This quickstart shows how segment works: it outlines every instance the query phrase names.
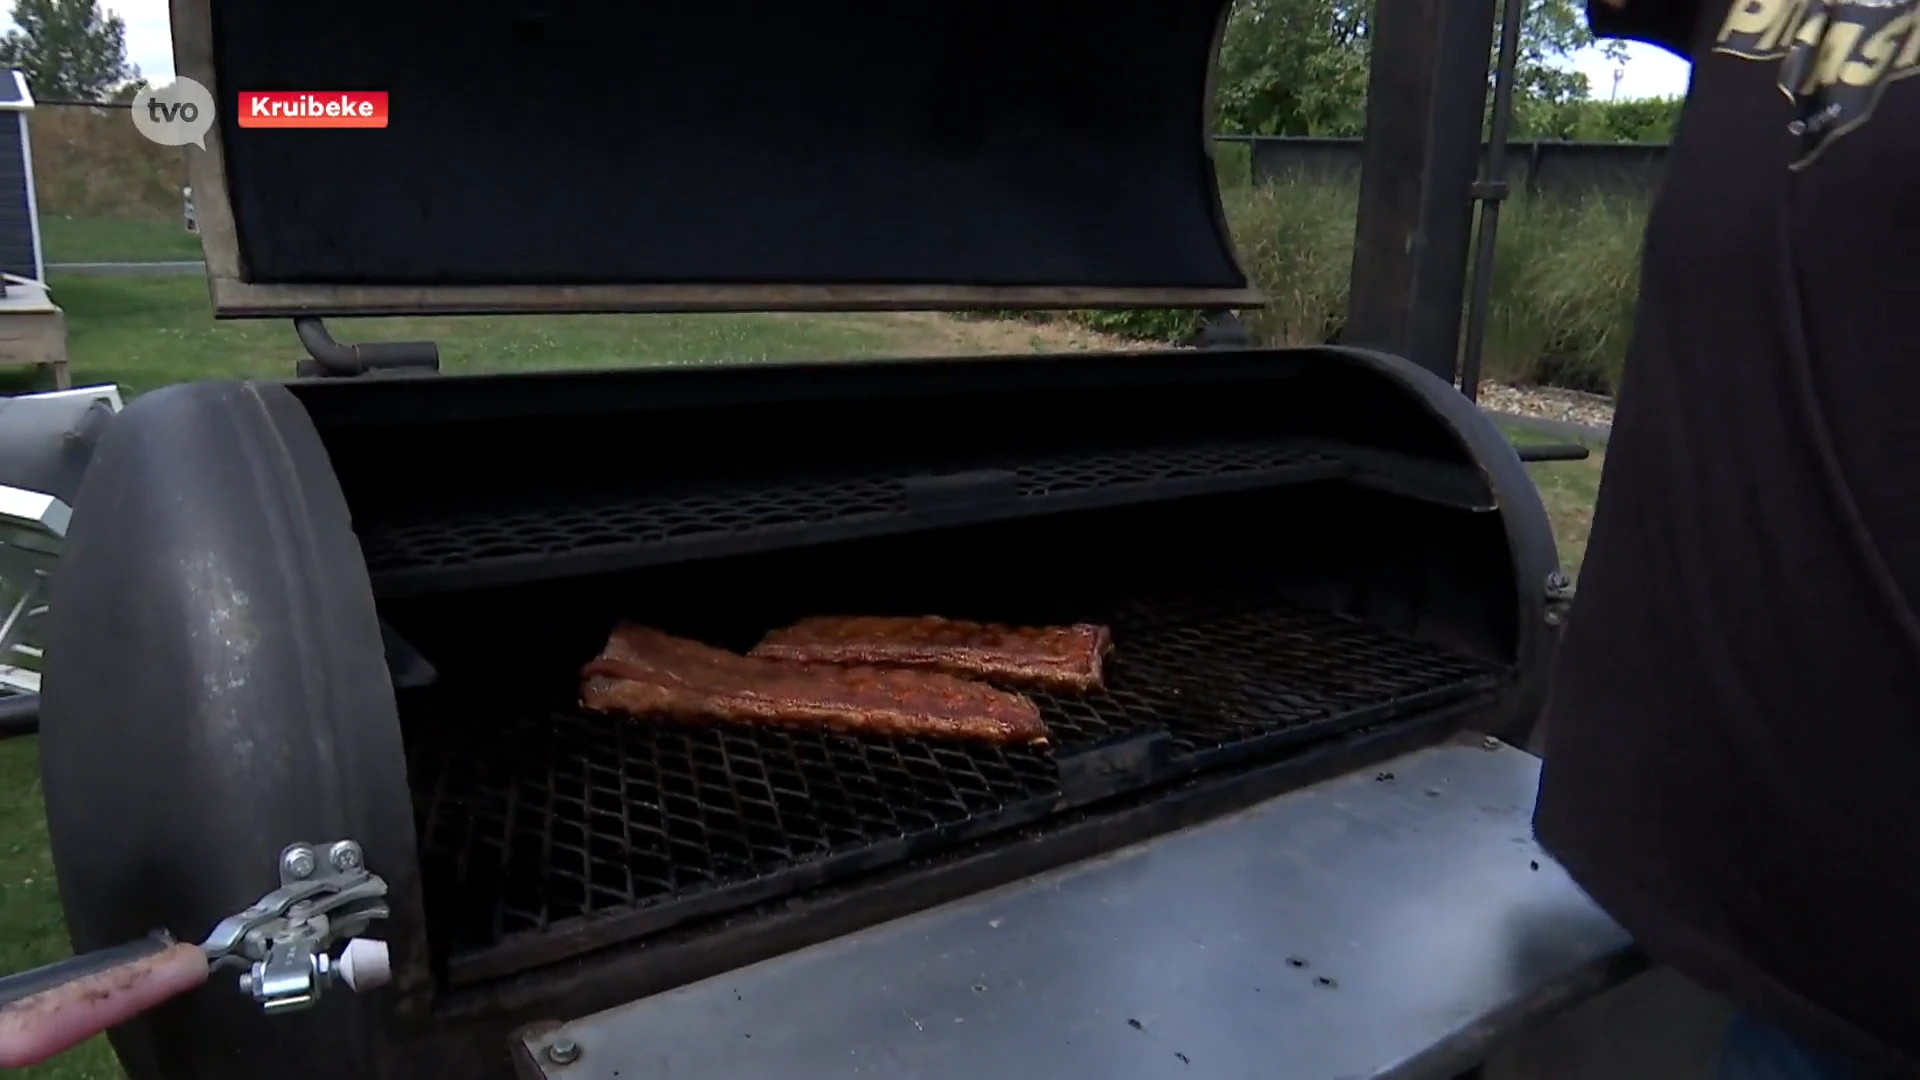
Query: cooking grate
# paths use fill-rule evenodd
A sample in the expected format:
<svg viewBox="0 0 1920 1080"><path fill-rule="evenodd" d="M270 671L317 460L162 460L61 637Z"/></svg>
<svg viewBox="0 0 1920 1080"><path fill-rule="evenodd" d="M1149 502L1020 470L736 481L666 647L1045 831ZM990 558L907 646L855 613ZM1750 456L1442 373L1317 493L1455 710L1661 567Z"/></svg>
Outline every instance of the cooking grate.
<svg viewBox="0 0 1920 1080"><path fill-rule="evenodd" d="M990 460L930 476L925 470L850 475L834 480L762 482L531 500L515 511L491 503L467 512L443 506L415 506L355 522L374 586L384 595L549 578L567 573L598 573L700 556L733 555L801 543L851 539L917 528L931 496L944 509L974 510L978 520L1116 505L1139 498L1201 495L1343 475L1347 467L1335 453L1276 437L1245 437L1157 447L1099 450L1022 457L1001 467Z"/></svg>
<svg viewBox="0 0 1920 1080"><path fill-rule="evenodd" d="M1055 761L1046 752L724 726L690 726L600 718L568 709L495 716L478 707L414 720L408 736L430 923L456 982L493 977L903 860L928 850L1038 820L1066 803ZM1171 744L1170 770L1138 778L1144 783L1448 702L1494 685L1496 673L1480 664L1331 615L1241 596L1121 605L1108 618L1117 641L1105 692L1083 697L1037 694L1063 763L1080 747L1138 732L1165 731Z"/></svg>

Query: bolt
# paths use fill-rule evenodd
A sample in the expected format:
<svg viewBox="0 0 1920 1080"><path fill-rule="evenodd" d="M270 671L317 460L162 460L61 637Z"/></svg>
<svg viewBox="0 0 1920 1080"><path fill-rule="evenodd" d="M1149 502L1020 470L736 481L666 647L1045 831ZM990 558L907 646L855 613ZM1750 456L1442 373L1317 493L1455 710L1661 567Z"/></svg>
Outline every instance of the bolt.
<svg viewBox="0 0 1920 1080"><path fill-rule="evenodd" d="M335 870L342 872L349 872L359 869L362 864L362 852L358 844L349 840L335 843L329 850L329 861Z"/></svg>
<svg viewBox="0 0 1920 1080"><path fill-rule="evenodd" d="M314 872L316 864L314 854L310 848L303 846L295 846L283 854L281 865L283 872L294 879L306 879Z"/></svg>
<svg viewBox="0 0 1920 1080"><path fill-rule="evenodd" d="M561 1037L552 1042L547 1049L547 1057L551 1062L561 1065L568 1065L578 1060L580 1056L580 1050L576 1042L569 1038Z"/></svg>

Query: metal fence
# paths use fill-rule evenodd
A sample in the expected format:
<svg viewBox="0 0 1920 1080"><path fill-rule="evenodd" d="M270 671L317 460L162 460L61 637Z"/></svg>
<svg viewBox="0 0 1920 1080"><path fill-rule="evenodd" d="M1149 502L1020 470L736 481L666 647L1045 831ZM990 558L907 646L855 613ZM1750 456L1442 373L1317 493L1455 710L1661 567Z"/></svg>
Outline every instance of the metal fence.
<svg viewBox="0 0 1920 1080"><path fill-rule="evenodd" d="M1667 147L1663 144L1538 141L1509 142L1506 179L1513 190L1527 195L1561 198L1608 195L1643 199L1651 195L1657 186ZM1362 140L1354 138L1226 136L1216 138L1246 146L1248 178L1257 183L1290 176L1351 181L1359 178Z"/></svg>
<svg viewBox="0 0 1920 1080"><path fill-rule="evenodd" d="M192 213L183 151L147 142L134 128L125 104L41 101L28 120L46 263L178 263L200 258L200 246L191 233ZM1654 189L1666 148L1661 145L1523 142L1512 145L1508 179L1517 195L1576 196L1597 191L1643 201ZM1351 183L1361 170L1360 139L1221 136L1219 166L1222 183L1236 185L1301 174Z"/></svg>

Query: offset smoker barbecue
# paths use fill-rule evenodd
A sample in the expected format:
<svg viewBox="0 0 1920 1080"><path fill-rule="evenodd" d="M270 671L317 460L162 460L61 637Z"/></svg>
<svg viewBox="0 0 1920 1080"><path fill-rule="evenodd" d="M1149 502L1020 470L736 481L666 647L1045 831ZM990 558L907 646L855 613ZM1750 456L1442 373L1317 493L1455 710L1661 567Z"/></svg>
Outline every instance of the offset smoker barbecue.
<svg viewBox="0 0 1920 1080"><path fill-rule="evenodd" d="M111 429L87 476L55 588L43 737L49 822L75 945L102 948L165 926L186 935L260 894L259 872L291 839L351 835L388 886L391 986L265 1024L237 996L201 991L115 1034L133 1077L254 1075L485 1076L506 1068L507 1033L528 1022L579 1016L1177 827L1470 728L1525 739L1562 606L1545 514L1511 447L1467 400L1405 361L1359 350L1309 348L454 377L426 373L172 387L135 400ZM175 5L180 70L217 87L378 85L392 93L395 130L321 135L217 127L192 176L217 306L235 315L707 308L1233 304L1250 298L1222 226L1200 119L1206 57L1223 5L1172 1L1104 12L1104 53L1066 31L1085 12L1017 7L754 9L712 4L641 15L609 5L589 23L537 12L436 24L430 48L403 35L337 41L364 13L216 2ZM1102 690L1024 692L1041 706L1050 745L1010 747L624 719L581 709L578 672L623 618L741 653L798 619L835 613L1112 628ZM586 138L586 119L504 97L498 127L462 123L477 71L599 72L591 52L650 41L723 40L789 111L723 178L643 148L747 133L738 95L693 58L639 77L677 86L689 115L620 109L634 139ZM366 369L380 351L347 352L302 324L323 370ZM574 186L535 206L518 200L556 154ZM1022 33L989 41L953 29L1018 13ZM888 60L908 41L946 40L939 63ZM803 49L868 57L866 66L788 62ZM607 220L659 242L607 244Z"/></svg>
<svg viewBox="0 0 1920 1080"><path fill-rule="evenodd" d="M1553 552L1537 499L1501 436L1445 385L1389 359L1333 349L925 362L730 371L181 387L144 396L124 413L94 462L62 571L87 570L59 592L47 704L49 806L77 932L126 934L198 901L152 890L161 865L129 854L166 836L195 852L319 812L368 839L369 862L393 884L394 1017L417 1010L426 1061L495 1049L511 1023L605 1005L1172 826L1469 724L1521 738L1539 699ZM1113 627L1104 692L1027 692L1041 705L1054 745L1036 749L633 721L580 710L577 671L623 617L744 651L769 629L830 609ZM137 560L110 547L137 522L155 547ZM756 441L736 448L712 436L750 416ZM997 438L942 419L1000 416ZM132 646L88 649L111 632ZM426 1019L433 1002L464 1021Z"/></svg>

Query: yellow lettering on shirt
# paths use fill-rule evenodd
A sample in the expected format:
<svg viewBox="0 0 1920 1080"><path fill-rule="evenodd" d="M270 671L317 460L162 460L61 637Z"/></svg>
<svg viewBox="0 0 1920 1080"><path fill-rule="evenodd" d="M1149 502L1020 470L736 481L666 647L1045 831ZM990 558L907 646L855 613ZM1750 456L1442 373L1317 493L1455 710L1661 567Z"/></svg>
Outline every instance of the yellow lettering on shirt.
<svg viewBox="0 0 1920 1080"><path fill-rule="evenodd" d="M1904 13L1894 18L1873 33L1859 48L1860 59L1845 63L1839 73L1839 81L1849 86L1864 87L1873 85L1886 74L1895 57L1895 43L1905 35L1906 52L1920 49L1920 34L1908 35L1915 22L1914 13Z"/></svg>
<svg viewBox="0 0 1920 1080"><path fill-rule="evenodd" d="M1719 44L1735 46L1744 52L1771 53L1783 47L1804 19L1810 0L1739 0L1730 10L1718 38Z"/></svg>
<svg viewBox="0 0 1920 1080"><path fill-rule="evenodd" d="M1783 123L1801 143L1793 169L1808 167L1831 142L1867 124L1888 87L1920 72L1920 0L1757 0L1733 0L1711 51L1741 60L1781 64L1778 86L1792 105Z"/></svg>
<svg viewBox="0 0 1920 1080"><path fill-rule="evenodd" d="M1818 43L1817 59L1801 88L1803 93L1841 81L1841 72L1854 53L1862 35L1863 27L1854 23L1836 22L1822 35L1809 39L1804 31L1799 37L1809 44Z"/></svg>
<svg viewBox="0 0 1920 1080"><path fill-rule="evenodd" d="M1910 23L1910 29L1904 45L1894 62L1893 72L1896 76L1909 71L1920 64L1920 24Z"/></svg>

